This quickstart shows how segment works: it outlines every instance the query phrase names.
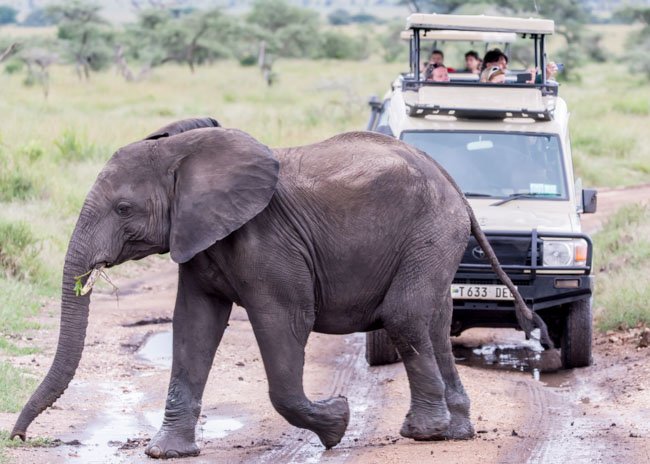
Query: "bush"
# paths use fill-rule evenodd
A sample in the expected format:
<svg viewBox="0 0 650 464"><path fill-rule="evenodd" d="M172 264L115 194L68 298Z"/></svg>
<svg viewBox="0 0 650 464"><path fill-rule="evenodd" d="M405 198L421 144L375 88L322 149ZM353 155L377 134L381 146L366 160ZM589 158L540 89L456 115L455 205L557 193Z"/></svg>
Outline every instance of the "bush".
<svg viewBox="0 0 650 464"><path fill-rule="evenodd" d="M4 5L0 5L0 25L7 24L11 24L16 22L16 17L17 13L18 13L16 9L10 6Z"/></svg>
<svg viewBox="0 0 650 464"><path fill-rule="evenodd" d="M320 49L317 56L319 58L324 58L350 60L360 60L368 57L369 53L367 41L365 38L356 38L332 31L327 31L322 34L322 40Z"/></svg>
<svg viewBox="0 0 650 464"><path fill-rule="evenodd" d="M55 21L49 13L45 9L39 8L31 11L25 18L22 22L22 25L32 27L44 27L54 25Z"/></svg>
<svg viewBox="0 0 650 464"><path fill-rule="evenodd" d="M4 70L5 73L10 75L18 73L22 71L24 67L24 63L21 60L17 59L10 59L6 64Z"/></svg>
<svg viewBox="0 0 650 464"><path fill-rule="evenodd" d="M36 188L33 180L28 168L23 163L17 162L10 158L0 153L0 202L7 202L15 200L24 200L33 196L36 192Z"/></svg>
<svg viewBox="0 0 650 464"><path fill-rule="evenodd" d="M601 328L605 330L620 327L633 327L640 323L650 323L650 313L647 302L650 296L650 241L647 237L650 233L650 208L639 204L634 204L622 208L610 218L601 231L594 235L595 265L598 270L595 302L598 309L598 321Z"/></svg>
<svg viewBox="0 0 650 464"><path fill-rule="evenodd" d="M251 54L247 54L249 55L245 55L239 59L239 62L241 66L254 66L258 63L258 59L255 55Z"/></svg>
<svg viewBox="0 0 650 464"><path fill-rule="evenodd" d="M88 142L85 137L79 136L73 129L66 129L63 132L59 140L55 141L54 144L58 150L61 158L66 161L81 161L91 159L97 156L98 150L94 144Z"/></svg>
<svg viewBox="0 0 650 464"><path fill-rule="evenodd" d="M38 257L39 251L37 245L37 241L32 232L28 224L23 222L12 222L0 221L0 269L7 277L11 277L28 280L37 276L40 272L40 262Z"/></svg>
<svg viewBox="0 0 650 464"><path fill-rule="evenodd" d="M337 9L330 13L327 17L330 24L335 25L346 25L352 23L352 18L350 14L347 10L343 9Z"/></svg>

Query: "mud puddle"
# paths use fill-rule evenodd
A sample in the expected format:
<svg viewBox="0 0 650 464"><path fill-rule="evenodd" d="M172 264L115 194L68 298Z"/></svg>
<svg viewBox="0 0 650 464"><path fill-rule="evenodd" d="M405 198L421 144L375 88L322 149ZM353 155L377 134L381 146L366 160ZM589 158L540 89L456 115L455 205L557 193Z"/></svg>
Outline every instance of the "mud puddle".
<svg viewBox="0 0 650 464"><path fill-rule="evenodd" d="M172 331L153 333L146 338L144 342L137 352L137 355L139 359L156 367L163 368L170 368L172 363Z"/></svg>
<svg viewBox="0 0 650 464"><path fill-rule="evenodd" d="M86 426L87 433L77 446L66 445L68 454L71 461L87 463L101 463L118 464L130 462L131 457L122 450L143 446L158 431L163 421L164 409L147 410L142 408L146 398L142 392L138 392L132 383L102 383L97 388L97 398L104 398L103 404L97 404L99 412ZM172 331L150 334L135 354L139 359L157 368L168 369L172 361ZM199 441L223 438L244 426L244 422L237 418L215 415L202 415L197 424L196 437Z"/></svg>
<svg viewBox="0 0 650 464"><path fill-rule="evenodd" d="M119 455L118 448L131 439L135 437L141 438L139 433L140 427L134 410L143 397L143 393L132 391L131 384L122 384L118 386L114 384L100 384L97 390L97 397L107 399L96 419L87 425L87 434L81 441L81 445L71 447L67 455L74 460L85 463L124 463L127 457Z"/></svg>
<svg viewBox="0 0 650 464"><path fill-rule="evenodd" d="M531 374L532 378L550 386L559 387L567 383L570 376L565 375L561 369L560 359L557 352L545 351L537 340L514 339L520 337L508 334L506 337L478 344L470 342L453 344L453 352L457 363L468 366L496 370L526 372Z"/></svg>

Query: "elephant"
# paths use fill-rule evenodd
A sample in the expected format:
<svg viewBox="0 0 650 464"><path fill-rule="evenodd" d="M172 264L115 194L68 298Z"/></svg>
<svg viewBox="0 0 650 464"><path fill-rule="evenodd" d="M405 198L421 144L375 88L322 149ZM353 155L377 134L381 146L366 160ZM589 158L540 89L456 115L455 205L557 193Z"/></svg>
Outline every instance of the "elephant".
<svg viewBox="0 0 650 464"><path fill-rule="evenodd" d="M241 130L225 128L209 117L178 121L118 150L102 169L86 197L70 240L63 267L60 334L52 366L20 413L11 436L25 439L28 425L61 396L76 372L83 350L91 294L77 295L74 279L102 266L110 267L158 253L168 253L179 266L178 289L173 316L173 360L163 423L144 452L155 459L199 455L194 434L206 381L234 303L245 308L262 355L272 405L291 425L313 431L327 449L339 444L350 420L347 398L341 396L318 401L308 400L303 389L304 350L310 331L337 335L385 328L402 358L410 385L411 403L400 433L415 440L468 439L475 434L469 416L470 402L455 367L450 338L452 307L450 284L472 233L483 248L497 274L514 294L518 321L527 334L540 327L543 343L552 346L542 319L531 312L500 265L463 194L446 172L426 154L392 137L368 132L344 133L315 144L272 150Z"/></svg>

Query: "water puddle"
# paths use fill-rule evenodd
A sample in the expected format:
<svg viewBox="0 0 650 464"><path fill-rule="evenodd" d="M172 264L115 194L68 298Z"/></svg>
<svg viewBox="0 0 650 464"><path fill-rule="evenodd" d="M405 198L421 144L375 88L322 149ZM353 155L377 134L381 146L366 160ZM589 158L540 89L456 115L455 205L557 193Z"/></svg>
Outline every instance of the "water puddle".
<svg viewBox="0 0 650 464"><path fill-rule="evenodd" d="M172 363L172 331L161 332L150 335L145 341L143 345L138 349L137 354L139 358L157 367L166 368L170 368Z"/></svg>
<svg viewBox="0 0 650 464"><path fill-rule="evenodd" d="M118 390L115 385L107 384L102 384L98 390L100 394L108 399L98 421L89 425L86 436L81 440L82 446L75 447L71 450L70 457L76 461L90 464L97 463L121 463L126 462L124 456L120 456L117 449L130 438L137 436L140 428L133 408L143 397L142 393L129 391L131 386L121 386Z"/></svg>
<svg viewBox="0 0 650 464"><path fill-rule="evenodd" d="M488 343L474 346L461 344L453 346L453 351L457 364L499 370L530 372L534 379L546 383L548 381L559 386L564 382L563 377L557 374L560 367L557 352L545 351L537 340L517 340L516 342L494 343Z"/></svg>

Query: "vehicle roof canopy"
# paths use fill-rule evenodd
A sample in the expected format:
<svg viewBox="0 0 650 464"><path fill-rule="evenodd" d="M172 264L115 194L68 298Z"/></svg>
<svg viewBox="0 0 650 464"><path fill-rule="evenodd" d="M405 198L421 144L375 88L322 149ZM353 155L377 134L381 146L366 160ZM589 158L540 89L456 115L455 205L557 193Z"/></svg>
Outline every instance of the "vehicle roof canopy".
<svg viewBox="0 0 650 464"><path fill-rule="evenodd" d="M416 13L410 15L407 19L406 29L446 30L467 31L496 32L506 32L524 34L528 34L549 35L554 33L554 20L531 18L518 18L478 15L446 15Z"/></svg>
<svg viewBox="0 0 650 464"><path fill-rule="evenodd" d="M452 30L432 30L420 32L420 41L462 41L492 43L512 43L516 41L517 37L516 33L472 31ZM406 30L401 32L400 39L407 41L411 40L413 34L413 30Z"/></svg>

